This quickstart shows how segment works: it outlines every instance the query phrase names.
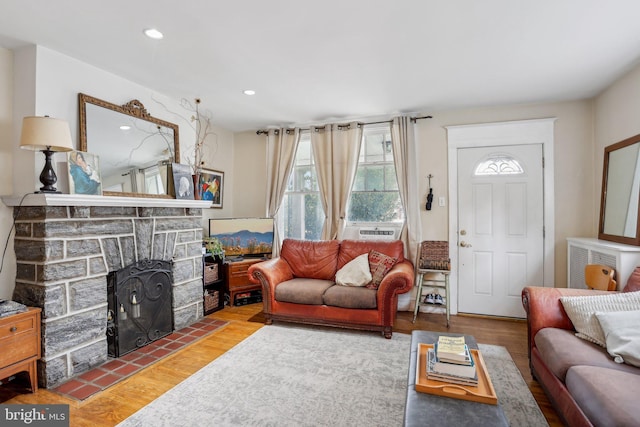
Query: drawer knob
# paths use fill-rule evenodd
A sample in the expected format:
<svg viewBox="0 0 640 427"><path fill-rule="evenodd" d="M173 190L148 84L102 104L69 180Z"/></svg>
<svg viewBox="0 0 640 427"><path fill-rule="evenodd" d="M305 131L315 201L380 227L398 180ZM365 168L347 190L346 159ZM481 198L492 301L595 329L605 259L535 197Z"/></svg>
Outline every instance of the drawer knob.
<svg viewBox="0 0 640 427"><path fill-rule="evenodd" d="M16 326L12 326L10 329L10 333L11 331L12 333L17 331L18 328Z"/></svg>

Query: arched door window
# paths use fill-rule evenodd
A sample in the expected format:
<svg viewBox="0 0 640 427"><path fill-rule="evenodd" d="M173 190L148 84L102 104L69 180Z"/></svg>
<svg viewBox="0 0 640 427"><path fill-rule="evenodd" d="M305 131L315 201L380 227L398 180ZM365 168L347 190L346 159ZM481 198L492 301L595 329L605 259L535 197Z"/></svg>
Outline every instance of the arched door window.
<svg viewBox="0 0 640 427"><path fill-rule="evenodd" d="M523 174L524 171L519 161L511 156L499 154L493 154L478 164L474 172L474 176L512 175Z"/></svg>

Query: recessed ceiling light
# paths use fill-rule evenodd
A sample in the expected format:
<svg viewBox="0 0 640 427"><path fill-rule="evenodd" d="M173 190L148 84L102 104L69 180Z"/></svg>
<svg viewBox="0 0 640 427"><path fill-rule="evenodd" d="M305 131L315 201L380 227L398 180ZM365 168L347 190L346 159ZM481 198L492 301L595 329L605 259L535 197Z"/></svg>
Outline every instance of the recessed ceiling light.
<svg viewBox="0 0 640 427"><path fill-rule="evenodd" d="M161 39L164 37L162 33L158 30L154 28L149 28L151 29L146 29L144 30L144 34L148 37L154 39Z"/></svg>
<svg viewBox="0 0 640 427"><path fill-rule="evenodd" d="M119 127L120 129L124 131L127 130L131 129L131 126L127 125L123 125Z"/></svg>
<svg viewBox="0 0 640 427"><path fill-rule="evenodd" d="M242 92L246 95L250 95L248 96L255 95L255 90L245 90Z"/></svg>

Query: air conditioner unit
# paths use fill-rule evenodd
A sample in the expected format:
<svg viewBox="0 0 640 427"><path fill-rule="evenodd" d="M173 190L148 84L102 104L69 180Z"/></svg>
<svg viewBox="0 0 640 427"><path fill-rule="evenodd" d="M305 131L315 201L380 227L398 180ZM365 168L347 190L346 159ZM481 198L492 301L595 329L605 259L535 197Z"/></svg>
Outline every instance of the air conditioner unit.
<svg viewBox="0 0 640 427"><path fill-rule="evenodd" d="M360 227L358 231L358 238L361 240L395 240L397 231L395 228L371 227Z"/></svg>

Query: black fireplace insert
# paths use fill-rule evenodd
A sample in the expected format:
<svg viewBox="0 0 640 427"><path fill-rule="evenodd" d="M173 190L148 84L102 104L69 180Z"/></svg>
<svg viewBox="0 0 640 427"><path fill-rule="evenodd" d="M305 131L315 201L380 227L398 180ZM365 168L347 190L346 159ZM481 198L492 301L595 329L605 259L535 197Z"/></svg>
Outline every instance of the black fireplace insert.
<svg viewBox="0 0 640 427"><path fill-rule="evenodd" d="M173 331L172 290L173 279L171 262L160 260L142 260L107 275L108 301L108 318L107 331L108 353L109 357L119 357L169 334Z"/></svg>

